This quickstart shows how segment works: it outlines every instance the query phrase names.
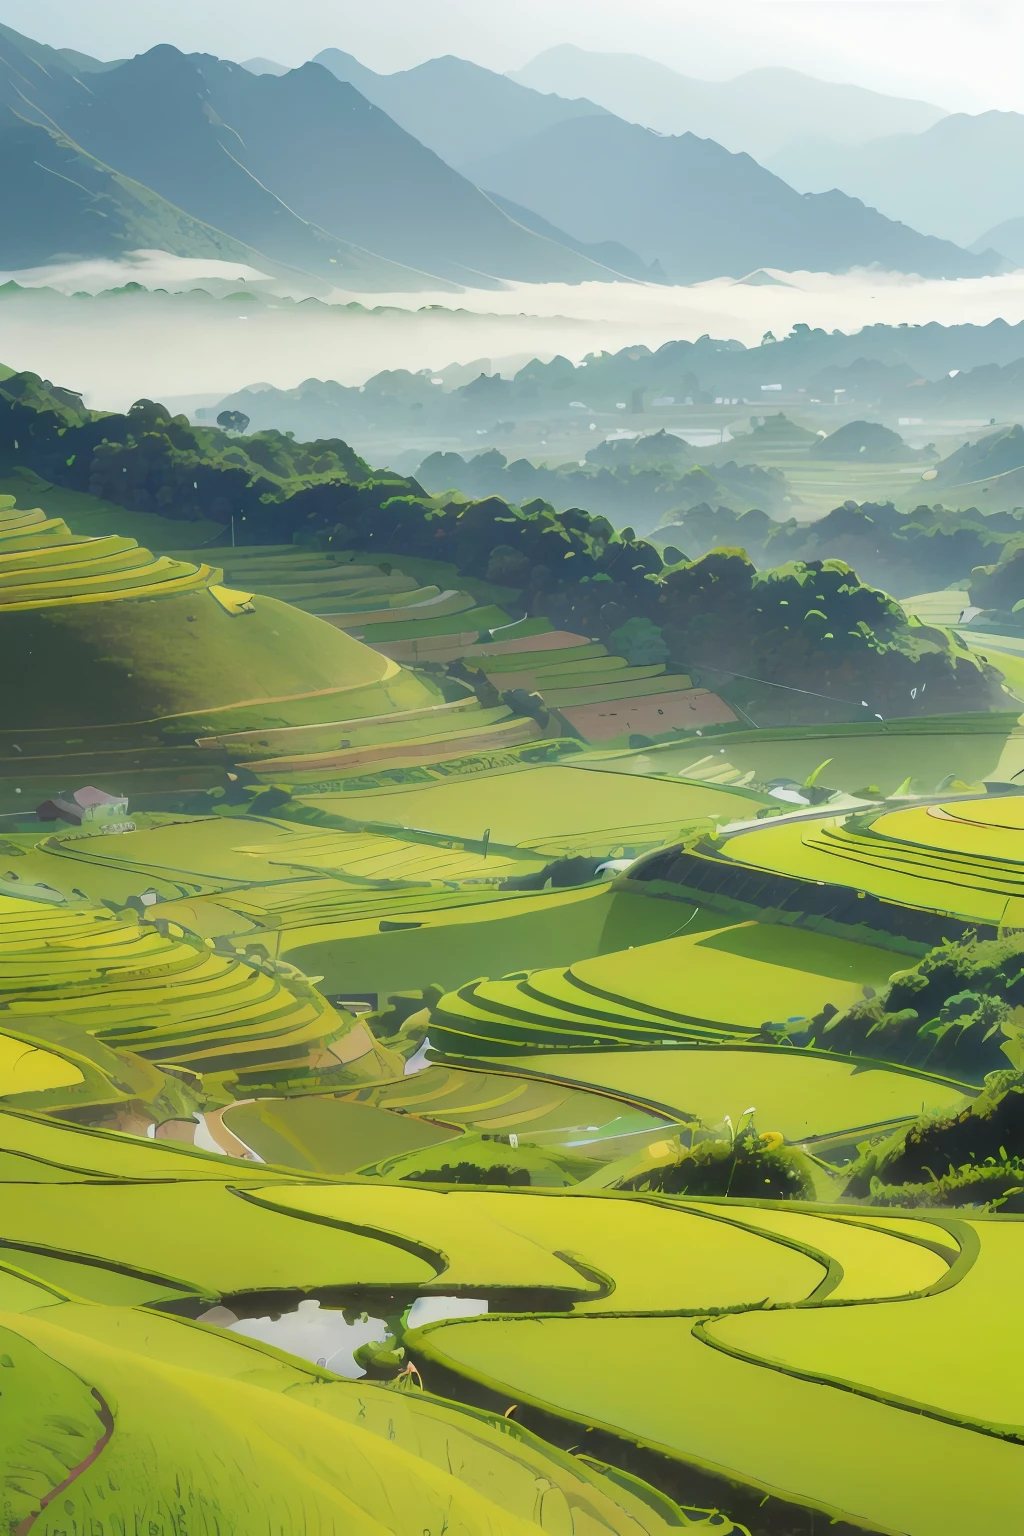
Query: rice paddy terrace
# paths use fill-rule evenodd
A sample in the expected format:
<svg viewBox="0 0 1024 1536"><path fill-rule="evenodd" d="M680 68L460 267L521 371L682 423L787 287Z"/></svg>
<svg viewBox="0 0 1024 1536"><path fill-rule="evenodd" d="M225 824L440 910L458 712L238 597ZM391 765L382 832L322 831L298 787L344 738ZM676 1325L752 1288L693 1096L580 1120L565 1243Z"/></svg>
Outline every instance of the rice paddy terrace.
<svg viewBox="0 0 1024 1536"><path fill-rule="evenodd" d="M1019 1321L1004 1301L1022 1259L1020 1222L633 1196L595 1191L448 1189L313 1176L2 1111L3 1243L0 1283L4 1492L9 1518L47 1530L151 1524L169 1533L183 1508L189 1528L212 1530L223 1509L242 1522L272 1518L282 1531L452 1528L483 1533L570 1529L660 1536L671 1529L813 1532L824 1519L837 1529L931 1536L1014 1527L1024 1428L1018 1370L1004 1368L1021 1350ZM337 1351L315 1363L252 1334L261 1311L287 1309L289 1297L340 1314ZM378 1318L394 1378L352 1381L343 1342L345 1313ZM437 1296L448 1319L418 1325ZM863 1457L831 1454L848 1444L864 1448Z"/></svg>
<svg viewBox="0 0 1024 1536"><path fill-rule="evenodd" d="M117 535L77 539L58 518L0 508L0 641L25 660L24 677L0 681L0 1524L14 1532L213 1536L223 1530L481 1536L665 1536L680 1529L767 1536L863 1531L889 1536L949 1536L1016 1529L1024 1437L1019 1309L1011 1303L1024 1255L1013 1123L993 1120L995 1194L879 1181L892 1148L981 1121L999 1084L950 1055L939 1062L833 1034L922 977L942 941L986 945L1004 966L1022 929L1024 798L1007 787L1024 760L1016 717L756 734L729 723L582 728L583 711L680 709L690 682L510 614L503 593L424 561L399 570L299 549L155 557ZM38 821L36 801L86 781L130 797L129 827ZM1015 1015L1008 1004L987 1046L1014 1082Z"/></svg>
<svg viewBox="0 0 1024 1536"><path fill-rule="evenodd" d="M7 496L0 507L0 636L5 652L21 661L0 679L0 771L38 800L55 791L67 773L119 772L135 792L170 783L186 788L215 783L230 755L274 758L282 749L310 761L322 761L325 746L365 761L381 755L382 743L395 742L401 758L416 740L468 749L514 744L540 735L535 723L502 705L484 710L467 686L452 699L423 674L416 674L293 604L225 585L223 571L201 556L154 556L128 537L77 537L61 518L15 508Z"/></svg>
<svg viewBox="0 0 1024 1536"><path fill-rule="evenodd" d="M631 735L668 736L673 732L735 722L733 711L707 689L695 688L687 675L668 672L664 664L632 665L596 641L555 628L547 619L512 619L506 607L518 594L477 580L465 584L452 567L439 562L396 557L396 564L366 556L259 547L221 552L228 580L294 604L361 639L393 660L416 666L460 661L487 680L500 695L516 689L535 694L585 741L626 743Z"/></svg>
<svg viewBox="0 0 1024 1536"><path fill-rule="evenodd" d="M1020 837L1024 829L1024 797L1019 791L894 808L875 808L838 817L817 817L724 837L714 846L706 842L676 857L662 853L631 872L634 879L657 888L705 889L738 909L763 906L804 913L849 929L877 927L926 937L976 927L988 932L1024 927L1024 861L1020 856Z"/></svg>

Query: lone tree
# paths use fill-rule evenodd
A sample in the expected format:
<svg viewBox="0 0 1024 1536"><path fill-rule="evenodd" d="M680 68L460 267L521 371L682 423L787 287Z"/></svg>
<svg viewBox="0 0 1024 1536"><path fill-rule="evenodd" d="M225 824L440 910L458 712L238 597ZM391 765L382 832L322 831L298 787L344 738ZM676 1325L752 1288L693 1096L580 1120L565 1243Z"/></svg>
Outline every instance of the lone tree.
<svg viewBox="0 0 1024 1536"><path fill-rule="evenodd" d="M217 418L217 425L226 431L239 434L244 434L250 425L250 418L241 411L225 410L220 413Z"/></svg>

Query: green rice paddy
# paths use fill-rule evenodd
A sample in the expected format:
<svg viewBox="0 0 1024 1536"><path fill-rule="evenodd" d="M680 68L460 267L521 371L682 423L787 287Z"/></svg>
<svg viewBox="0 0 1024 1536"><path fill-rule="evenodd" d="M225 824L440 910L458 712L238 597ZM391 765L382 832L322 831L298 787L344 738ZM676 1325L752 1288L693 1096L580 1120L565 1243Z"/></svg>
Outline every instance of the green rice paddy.
<svg viewBox="0 0 1024 1536"><path fill-rule="evenodd" d="M859 1154L968 1108L975 1093L943 1078L801 1045L810 1027L871 1001L945 929L1007 935L1024 926L1024 799L981 787L1024 769L1024 738L1015 715L786 732L665 733L651 746L594 751L559 711L669 699L691 682L510 611L514 595L425 560L399 567L303 549L219 551L217 559L148 553L101 510L79 534L49 502L36 514L0 508L0 640L85 661L44 698L30 669L6 686L0 774L0 1507L10 1531L55 1536L271 1531L287 1536L666 1536L683 1528L749 1536L813 1536L828 1526L889 1536L958 1536L1016 1530L1024 1449L1024 1336L1014 1302L1024 1255L1022 1221L980 1209L884 1211L848 1193ZM38 799L89 783L129 795L130 832L34 819ZM336 1338L369 1328L372 1347L306 1359L289 1328L305 1305ZM782 820L771 780L803 782L857 795ZM744 1156L761 1157L754 1190L796 1165L799 1198L738 1198L732 1177ZM509 698L487 706L422 661L474 666ZM733 1170L698 1198L668 1176L699 1166ZM541 693L549 719L517 713L512 689Z"/></svg>

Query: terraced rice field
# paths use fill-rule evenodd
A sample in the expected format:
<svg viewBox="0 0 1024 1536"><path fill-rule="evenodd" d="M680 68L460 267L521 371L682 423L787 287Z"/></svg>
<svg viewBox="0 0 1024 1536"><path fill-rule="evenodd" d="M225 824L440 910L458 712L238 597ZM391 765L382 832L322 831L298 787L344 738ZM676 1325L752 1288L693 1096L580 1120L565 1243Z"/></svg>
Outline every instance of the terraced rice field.
<svg viewBox="0 0 1024 1536"><path fill-rule="evenodd" d="M0 639L15 653L109 658L43 698L31 673L1 681L0 779L24 792L59 769L114 786L120 763L161 780L202 758L219 790L190 815L172 799L119 835L32 822L28 798L9 806L0 857L0 1524L45 1536L271 1530L286 1536L666 1536L683 1528L739 1536L815 1536L826 1526L884 1536L956 1536L1017 1530L1024 1448L1024 1337L1016 1305L1024 1224L1011 1216L855 1205L859 1160L986 1100L941 1077L774 1042L881 993L935 924L1022 929L1024 797L996 794L879 804L907 779L1012 777L1024 737L1015 716L796 734L741 732L596 754L581 739L667 738L696 697L689 681L516 613L507 593L422 560L402 569L300 549L224 551L225 572L186 556L152 556L112 530L78 539L55 517L0 506ZM804 779L831 757L821 780L872 801L871 809L773 823L772 777ZM292 1353L300 1307L374 1342L352 1357L352 1381ZM422 659L477 666L506 699L486 709L451 679L407 669ZM762 1158L745 1188L796 1190L806 1199L735 1199L733 1173L742 1157ZM636 1170L663 1170L703 1197L647 1192ZM540 693L554 724L516 712L515 689Z"/></svg>
<svg viewBox="0 0 1024 1536"><path fill-rule="evenodd" d="M131 1097L131 1085L119 1077L118 1064L123 1052L145 1073L145 1064L214 1079L227 1073L239 1084L270 1069L303 1068L326 1053L336 1064L360 1053L341 1043L351 1034L352 1020L335 1012L298 973L287 976L234 955L219 953L175 926L163 930L83 905L62 907L0 896L0 1029L5 1035L5 1093L63 1092L64 1102L87 1102L96 1091L97 1070L106 1080L106 1099L115 1102ZM15 1042L43 1047L45 1054L28 1068ZM109 1065L94 1053L95 1045L110 1054ZM365 1040L365 1054L373 1061L371 1041Z"/></svg>
<svg viewBox="0 0 1024 1536"><path fill-rule="evenodd" d="M59 517L15 508L6 497L0 503L0 614L5 652L21 656L23 664L0 681L0 768L42 797L57 792L67 771L131 773L134 785L175 781L215 782L227 759L267 761L275 767L367 762L390 756L427 755L443 743L465 749L514 745L538 736L537 724L505 706L484 711L471 695L452 702L431 679L416 675L352 637L345 625L316 617L323 605L311 600L305 613L288 600L307 589L276 581L226 586L223 570L199 555L155 556L131 539L112 533L89 537L73 534ZM415 580L374 567L362 575L330 567L329 575L356 605L400 603L418 589ZM297 550L298 577L311 575ZM506 618L495 608L492 623Z"/></svg>
<svg viewBox="0 0 1024 1536"><path fill-rule="evenodd" d="M739 865L790 875L804 881L863 890L885 901L985 925L1017 927L1024 909L1024 860L1015 857L1017 836L1024 828L1024 800L1015 794L984 799L965 799L855 817L814 819L729 838L722 846L723 857Z"/></svg>
<svg viewBox="0 0 1024 1536"><path fill-rule="evenodd" d="M428 561L403 561L401 568L357 554L336 556L311 550L254 548L221 552L227 580L256 593L291 603L359 637L394 660L405 663L462 661L485 675L500 691L520 689L537 694L587 741L623 741L638 733L657 737L735 721L734 713L715 695L693 687L689 676L667 673L664 665L632 666L594 640L553 629L546 620L512 620L504 604L518 595L479 581L460 585L452 567Z"/></svg>
<svg viewBox="0 0 1024 1536"><path fill-rule="evenodd" d="M477 981L444 998L436 1009L432 1038L449 1053L490 1054L613 1044L649 1047L671 1042L710 1043L755 1036L766 1024L805 1024L829 1006L839 1011L864 995L864 988L883 984L895 968L892 953L802 930L752 923L718 927L712 913L691 912L686 934L557 970L535 972L498 981Z"/></svg>
<svg viewBox="0 0 1024 1536"><path fill-rule="evenodd" d="M813 1249L830 1261L830 1278L803 1306L746 1310L696 1321L682 1316L579 1316L523 1322L503 1316L435 1324L409 1339L420 1362L486 1387L496 1401L508 1398L652 1450L749 1490L750 1509L803 1508L868 1530L937 1536L1011 1525L1021 1448L1016 1438L1021 1406L1017 1373L1002 1370L1002 1348L989 1352L994 1331L1007 1343L1007 1315L998 1298L1020 1256L1020 1224L934 1224L940 1254L928 1245L930 1222L889 1220L880 1228L870 1215L858 1215L854 1226L816 1215L770 1222L756 1209L749 1212L750 1225ZM938 1342L953 1331L964 1343L960 1374ZM748 1212L733 1203L721 1219L744 1222ZM962 1245L952 1264L942 1257L951 1236ZM861 1447L860 1455L830 1455L836 1445ZM665 1390L668 1381L685 1383L685 1390ZM844 1296L847 1268L856 1278Z"/></svg>
<svg viewBox="0 0 1024 1536"><path fill-rule="evenodd" d="M342 795L303 796L303 801L326 811L479 841L488 830L495 844L529 847L548 854L622 855L675 840L684 824L722 822L749 816L774 803L764 797L690 783L641 783L590 772L567 764L544 767L418 787L397 786L382 792L349 791Z"/></svg>
<svg viewBox="0 0 1024 1536"><path fill-rule="evenodd" d="M610 1161L637 1145L675 1127L676 1113L639 1109L615 1087L596 1092L535 1077L436 1065L397 1081L329 1097L306 1096L301 1099L269 1099L228 1109L225 1124L265 1160L304 1171L335 1175L353 1172L406 1153L452 1141L468 1132L517 1136L537 1147L581 1146L587 1156Z"/></svg>
<svg viewBox="0 0 1024 1536"><path fill-rule="evenodd" d="M780 1132L788 1143L860 1135L919 1116L946 1110L962 1101L964 1091L959 1085L892 1068L778 1047L703 1046L695 1048L555 1052L515 1056L514 1074L536 1074L542 1082L591 1088L616 1095L666 1115L697 1119L710 1127L723 1125L728 1118L737 1128L751 1112L761 1130Z"/></svg>
<svg viewBox="0 0 1024 1536"><path fill-rule="evenodd" d="M1024 768L1024 732L1015 713L955 717L943 716L860 725L731 731L720 739L658 744L636 750L594 753L589 758L590 767L618 773L687 778L742 787L753 779L763 783L785 778L799 785L820 769L819 783L852 796L864 791L870 801L899 792L930 795L951 778L981 788L985 780L1007 784Z"/></svg>
<svg viewBox="0 0 1024 1536"><path fill-rule="evenodd" d="M154 556L131 539L115 535L86 538L74 537L63 519L49 516L41 510L18 511L10 497L0 497L0 613L72 603L122 601L206 589L216 578L212 567L200 561L181 561L165 556Z"/></svg>

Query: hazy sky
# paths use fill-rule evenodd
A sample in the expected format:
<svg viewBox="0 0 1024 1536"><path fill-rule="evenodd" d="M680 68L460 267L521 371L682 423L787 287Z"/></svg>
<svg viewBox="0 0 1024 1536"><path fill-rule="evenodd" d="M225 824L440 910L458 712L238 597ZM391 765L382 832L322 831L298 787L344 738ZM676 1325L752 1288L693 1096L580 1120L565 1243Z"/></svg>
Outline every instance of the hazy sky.
<svg viewBox="0 0 1024 1536"><path fill-rule="evenodd" d="M403 68L442 53L456 53L498 70L517 68L543 49L566 41L601 50L645 53L692 75L720 79L758 65L788 64L828 79L847 80L932 101L955 110L1024 109L1024 0L514 0L343 0L87 0L0 0L0 20L43 41L112 58L138 52L162 41L238 59L262 54L295 65L328 45L346 49L381 71Z"/></svg>

